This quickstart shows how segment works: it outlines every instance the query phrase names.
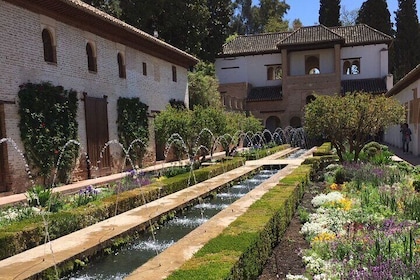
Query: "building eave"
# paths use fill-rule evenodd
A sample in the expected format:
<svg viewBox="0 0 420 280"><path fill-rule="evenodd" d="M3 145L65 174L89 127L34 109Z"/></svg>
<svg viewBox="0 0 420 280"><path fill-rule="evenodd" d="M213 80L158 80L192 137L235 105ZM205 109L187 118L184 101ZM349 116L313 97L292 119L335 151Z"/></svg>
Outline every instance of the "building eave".
<svg viewBox="0 0 420 280"><path fill-rule="evenodd" d="M142 31L111 16L81 1L77 0L3 0L5 1L38 14L41 14L83 30L90 32L111 41L117 42L174 64L189 68L197 64L199 60L193 56Z"/></svg>
<svg viewBox="0 0 420 280"><path fill-rule="evenodd" d="M386 94L387 98L393 96L397 94L406 88L411 84L420 79L420 64L419 64L405 76L394 85Z"/></svg>

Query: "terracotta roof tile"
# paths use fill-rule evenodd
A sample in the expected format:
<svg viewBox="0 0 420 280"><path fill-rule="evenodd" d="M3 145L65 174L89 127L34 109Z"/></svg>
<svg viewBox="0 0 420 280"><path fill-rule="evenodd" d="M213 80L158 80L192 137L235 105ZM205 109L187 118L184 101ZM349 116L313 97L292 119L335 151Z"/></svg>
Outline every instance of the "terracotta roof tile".
<svg viewBox="0 0 420 280"><path fill-rule="evenodd" d="M282 87L280 86L273 86L269 87L256 87L252 88L249 94L248 93L247 101L261 101L274 100L278 100L282 99Z"/></svg>
<svg viewBox="0 0 420 280"><path fill-rule="evenodd" d="M335 27L329 28L334 32L345 38L345 45L358 45L372 43L389 43L392 41L392 37L369 26L365 24L360 24L353 26L347 26Z"/></svg>
<svg viewBox="0 0 420 280"><path fill-rule="evenodd" d="M272 33L252 35L245 35L239 36L230 42L225 44L223 47L222 55L237 54L244 54L267 53L280 52L276 45L280 41L290 34L290 32L283 32L281 33Z"/></svg>
<svg viewBox="0 0 420 280"><path fill-rule="evenodd" d="M239 36L223 46L222 52L218 57L241 55L247 55L267 53L279 53L281 48L295 47L299 46L307 48L317 48L317 45L339 43L345 46L352 46L366 44L389 43L393 40L391 37L379 31L364 24L361 24L353 26L327 27L320 25L316 26L302 27L293 32L268 33L264 34L248 35Z"/></svg>
<svg viewBox="0 0 420 280"><path fill-rule="evenodd" d="M370 79L366 79L348 80L341 81L341 93L355 92L359 92L362 91L374 94L383 94L387 92L386 83L384 79L380 78L374 78Z"/></svg>
<svg viewBox="0 0 420 280"><path fill-rule="evenodd" d="M337 42L344 41L344 38L322 25L317 26L301 27L285 38L278 43L279 48L280 47L294 45L301 45L314 44L328 42Z"/></svg>

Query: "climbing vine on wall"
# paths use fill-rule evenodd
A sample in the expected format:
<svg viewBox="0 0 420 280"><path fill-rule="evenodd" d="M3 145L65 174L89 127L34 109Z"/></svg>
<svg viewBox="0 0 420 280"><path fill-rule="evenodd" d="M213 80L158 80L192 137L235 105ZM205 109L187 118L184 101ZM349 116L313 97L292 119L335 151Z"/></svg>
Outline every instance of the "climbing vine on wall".
<svg viewBox="0 0 420 280"><path fill-rule="evenodd" d="M76 90L66 90L61 86L55 86L48 82L43 82L38 84L32 83L27 83L20 85L19 95L19 110L20 120L19 125L21 137L29 164L37 170L39 176L43 177L45 185L53 183L51 179L54 171L58 168L57 179L61 182L66 182L68 179L79 150L79 147L75 145L68 145L64 151L65 145L69 140L77 140L78 123L76 119L78 102ZM60 163L58 161L61 153Z"/></svg>
<svg viewBox="0 0 420 280"><path fill-rule="evenodd" d="M130 158L132 159L134 163L141 165L141 161L144 155L148 142L149 135L147 114L148 106L141 102L139 98L124 98L120 97L117 102L118 117L117 121L119 141L127 150L131 146L129 153Z"/></svg>

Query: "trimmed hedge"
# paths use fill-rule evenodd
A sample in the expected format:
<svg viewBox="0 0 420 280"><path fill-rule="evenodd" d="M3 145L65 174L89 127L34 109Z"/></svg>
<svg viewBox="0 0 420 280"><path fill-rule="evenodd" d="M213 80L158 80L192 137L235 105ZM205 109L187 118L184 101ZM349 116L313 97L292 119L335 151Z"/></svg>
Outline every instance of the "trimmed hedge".
<svg viewBox="0 0 420 280"><path fill-rule="evenodd" d="M288 143L283 145L277 146L265 149L266 148L258 149L254 149L252 148L244 152L240 153L240 156L245 157L247 161L248 160L254 160L263 158L291 147Z"/></svg>
<svg viewBox="0 0 420 280"><path fill-rule="evenodd" d="M169 276L167 280L201 279L205 280L236 279L256 279L260 274L265 263L272 254L272 250L282 237L288 225L309 181L309 176L312 169L312 165L302 165L284 178L273 188L257 201L241 216L230 225L217 237L211 240L205 245L189 260L178 270Z"/></svg>
<svg viewBox="0 0 420 280"><path fill-rule="evenodd" d="M94 201L86 205L66 211L62 211L55 213L48 213L48 227L50 239L52 240L99 222L116 215L140 206L159 198L183 189L189 186L188 181L194 180L186 173L128 191L108 197L98 201ZM1 228L0 235L0 260L14 255L42 244L45 242L45 228L42 216L37 216L29 219L17 222ZM201 182L229 171L241 166L244 164L244 158L237 157L214 165L204 167L194 171L195 178L197 183Z"/></svg>

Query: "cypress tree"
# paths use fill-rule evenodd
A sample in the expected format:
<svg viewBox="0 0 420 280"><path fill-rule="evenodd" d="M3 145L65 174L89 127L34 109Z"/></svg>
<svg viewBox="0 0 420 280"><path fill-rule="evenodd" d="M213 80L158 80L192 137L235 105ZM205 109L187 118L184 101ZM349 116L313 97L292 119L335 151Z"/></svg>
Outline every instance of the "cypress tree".
<svg viewBox="0 0 420 280"><path fill-rule="evenodd" d="M324 25L328 27L339 26L341 25L339 18L340 18L340 0L320 0L319 21L319 23Z"/></svg>
<svg viewBox="0 0 420 280"><path fill-rule="evenodd" d="M362 5L358 13L358 16L356 20L356 24L364 23L386 34L391 36L393 35L392 24L390 18L390 14L386 0L366 0Z"/></svg>
<svg viewBox="0 0 420 280"><path fill-rule="evenodd" d="M398 80L403 77L420 63L420 28L417 13L415 0L398 0L398 10L395 12L396 16L395 20L396 24L395 53L395 78Z"/></svg>

